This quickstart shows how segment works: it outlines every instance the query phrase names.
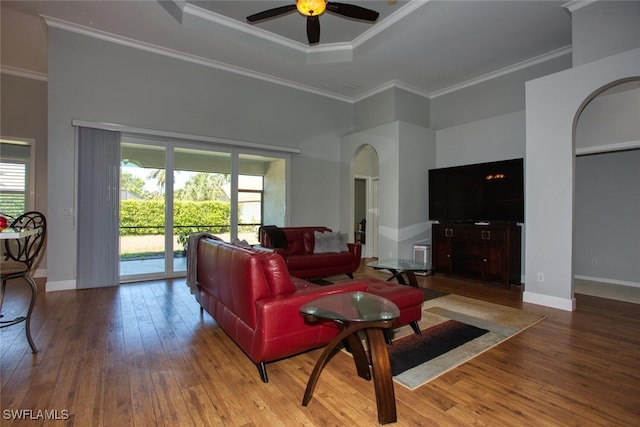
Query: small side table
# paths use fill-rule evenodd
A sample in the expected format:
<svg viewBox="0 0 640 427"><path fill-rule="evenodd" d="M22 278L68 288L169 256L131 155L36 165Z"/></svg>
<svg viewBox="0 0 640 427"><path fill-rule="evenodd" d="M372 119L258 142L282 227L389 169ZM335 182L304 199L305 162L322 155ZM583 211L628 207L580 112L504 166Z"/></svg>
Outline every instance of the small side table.
<svg viewBox="0 0 640 427"><path fill-rule="evenodd" d="M430 266L425 263L404 259L384 259L368 263L367 266L371 267L377 270L387 270L393 275L388 280L396 279L401 284L406 285L407 283L402 275L404 275L408 281L410 286L419 287L415 274L415 272L421 272L428 273L430 270Z"/></svg>
<svg viewBox="0 0 640 427"><path fill-rule="evenodd" d="M378 420L380 424L397 422L396 405L391 368L383 331L392 327L394 321L400 314L397 306L387 299L365 292L346 292L324 296L309 302L301 307L300 311L308 323L317 323L329 320L335 322L342 330L327 346L316 363L307 385L302 405L307 406L311 399L321 372L337 345L344 342L351 350L358 375L368 381L373 377L378 415ZM365 330L369 349L370 361L357 333L361 330Z"/></svg>

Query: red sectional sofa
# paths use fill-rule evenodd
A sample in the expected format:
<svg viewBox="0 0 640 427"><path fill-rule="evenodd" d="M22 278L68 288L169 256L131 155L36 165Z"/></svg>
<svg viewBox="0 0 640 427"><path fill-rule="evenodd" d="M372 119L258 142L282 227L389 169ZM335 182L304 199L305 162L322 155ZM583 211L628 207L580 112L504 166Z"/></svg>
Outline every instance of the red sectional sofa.
<svg viewBox="0 0 640 427"><path fill-rule="evenodd" d="M321 296L339 292L368 291L390 299L400 308L400 317L394 326L401 326L408 323L417 328L417 320L421 318L422 293L419 289L374 279L346 281L325 286L320 286L290 275L284 260L278 253L233 245L208 236L192 236L189 241L187 281L202 309L206 310L256 365L263 381L268 383L266 363L288 357L308 350L327 345L340 331L334 324L307 325L298 310L302 305Z"/></svg>
<svg viewBox="0 0 640 427"><path fill-rule="evenodd" d="M291 275L301 278L318 278L341 274L345 274L352 279L353 273L360 267L362 246L354 243L345 243L343 251L316 253L314 232L331 233L331 229L321 226L309 226L307 227L278 227L277 230L281 231L286 237L286 247L279 247L274 244L274 239L266 227L261 228L259 237L260 241L260 246L274 250L284 258Z"/></svg>

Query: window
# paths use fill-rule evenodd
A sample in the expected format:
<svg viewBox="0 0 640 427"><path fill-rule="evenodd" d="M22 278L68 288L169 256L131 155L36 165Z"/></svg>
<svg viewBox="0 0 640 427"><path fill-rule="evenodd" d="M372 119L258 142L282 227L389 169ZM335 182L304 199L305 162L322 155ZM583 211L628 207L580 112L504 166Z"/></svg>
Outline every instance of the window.
<svg viewBox="0 0 640 427"><path fill-rule="evenodd" d="M32 166L33 142L25 140L18 140L0 139L0 213L11 217L15 217L26 211L30 210L33 205L32 195L33 193L33 170Z"/></svg>
<svg viewBox="0 0 640 427"><path fill-rule="evenodd" d="M263 224L286 225L286 185L287 155L269 155L256 151L250 152L230 147L123 133L121 138L120 185L120 280L124 282L163 277L179 277L185 274L188 237L194 233L206 231L214 234L226 241L244 240L251 244L258 244L258 229Z"/></svg>
<svg viewBox="0 0 640 427"><path fill-rule="evenodd" d="M263 211L263 192L264 176L239 175L238 180L238 212L239 216L238 229L238 238L245 240L253 244L257 243L258 229L262 225Z"/></svg>

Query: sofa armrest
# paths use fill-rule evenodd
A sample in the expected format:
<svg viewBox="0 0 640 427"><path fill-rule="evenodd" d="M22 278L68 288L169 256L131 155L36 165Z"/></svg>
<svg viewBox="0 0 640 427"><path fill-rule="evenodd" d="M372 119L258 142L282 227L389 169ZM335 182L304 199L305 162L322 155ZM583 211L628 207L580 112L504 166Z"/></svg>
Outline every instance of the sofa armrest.
<svg viewBox="0 0 640 427"><path fill-rule="evenodd" d="M348 246L350 252L354 253L358 259L360 259L362 251L362 245L359 243L347 243L347 247Z"/></svg>

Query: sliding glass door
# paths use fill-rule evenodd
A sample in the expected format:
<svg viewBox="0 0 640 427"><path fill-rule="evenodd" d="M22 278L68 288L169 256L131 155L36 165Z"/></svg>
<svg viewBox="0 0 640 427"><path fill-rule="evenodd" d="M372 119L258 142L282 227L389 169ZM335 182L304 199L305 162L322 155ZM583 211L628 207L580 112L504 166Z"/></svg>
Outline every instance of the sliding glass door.
<svg viewBox="0 0 640 427"><path fill-rule="evenodd" d="M226 241L245 241L250 244L258 243L258 228L264 224L286 225L287 177L288 155L279 156L227 147L168 140L156 140L123 134L121 143L120 220L120 278L121 282L183 276L186 272L186 245L189 235L204 231L212 233Z"/></svg>
<svg viewBox="0 0 640 427"><path fill-rule="evenodd" d="M174 149L173 196L171 201L173 208L173 223L172 242L174 246L173 257L173 271L185 273L186 269L186 245L189 235L198 232L211 232L228 241L230 235L231 215L230 191L231 175L231 153L198 149L177 147Z"/></svg>
<svg viewBox="0 0 640 427"><path fill-rule="evenodd" d="M123 138L121 140L120 207L120 278L143 278L149 276L164 276L167 270L165 229L166 193L166 147L161 144L139 141L133 138Z"/></svg>

